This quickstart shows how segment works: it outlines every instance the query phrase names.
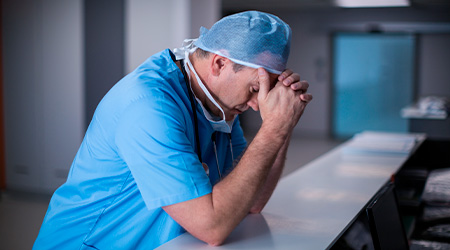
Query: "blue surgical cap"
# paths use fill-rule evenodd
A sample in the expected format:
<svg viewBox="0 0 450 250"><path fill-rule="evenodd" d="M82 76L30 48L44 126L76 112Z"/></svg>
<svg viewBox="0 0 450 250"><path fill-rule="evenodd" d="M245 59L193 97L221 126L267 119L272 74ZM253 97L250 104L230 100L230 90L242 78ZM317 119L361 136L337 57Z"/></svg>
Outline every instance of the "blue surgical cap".
<svg viewBox="0 0 450 250"><path fill-rule="evenodd" d="M200 30L200 37L193 43L199 48L228 58L235 63L255 68L263 67L269 72L279 74L285 70L290 50L291 33L291 29L286 23L276 16L258 11L248 11L224 17L213 25L210 30L203 27Z"/></svg>

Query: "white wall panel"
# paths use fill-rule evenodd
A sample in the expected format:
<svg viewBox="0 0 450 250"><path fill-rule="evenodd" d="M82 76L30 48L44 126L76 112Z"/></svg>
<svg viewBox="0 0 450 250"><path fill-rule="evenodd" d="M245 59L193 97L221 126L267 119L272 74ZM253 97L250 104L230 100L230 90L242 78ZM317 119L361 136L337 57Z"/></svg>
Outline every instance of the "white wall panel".
<svg viewBox="0 0 450 250"><path fill-rule="evenodd" d="M125 3L125 72L128 73L132 71L150 56L159 51L169 48L171 49L180 47L184 39L198 37L200 26L210 27L220 18L221 10L220 0L167 0L163 1L157 0L127 0Z"/></svg>
<svg viewBox="0 0 450 250"><path fill-rule="evenodd" d="M125 3L125 73L131 72L151 55L167 48L171 48L179 47L184 39L189 37L190 31L190 1L170 0L161 1L159 0L127 0Z"/></svg>

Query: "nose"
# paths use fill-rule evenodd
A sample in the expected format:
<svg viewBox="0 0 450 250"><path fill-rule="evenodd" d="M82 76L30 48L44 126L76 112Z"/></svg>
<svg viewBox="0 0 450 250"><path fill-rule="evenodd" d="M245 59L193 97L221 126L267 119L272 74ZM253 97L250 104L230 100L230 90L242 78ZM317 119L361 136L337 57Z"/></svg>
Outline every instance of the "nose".
<svg viewBox="0 0 450 250"><path fill-rule="evenodd" d="M251 98L247 103L247 105L251 107L254 111L259 111L259 107L257 99L257 94L254 94Z"/></svg>

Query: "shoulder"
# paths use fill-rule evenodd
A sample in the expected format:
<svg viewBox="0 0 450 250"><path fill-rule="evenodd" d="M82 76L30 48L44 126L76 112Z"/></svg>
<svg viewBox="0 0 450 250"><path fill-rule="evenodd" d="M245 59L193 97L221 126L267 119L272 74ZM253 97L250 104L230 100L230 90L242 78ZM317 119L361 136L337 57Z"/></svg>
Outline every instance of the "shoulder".
<svg viewBox="0 0 450 250"><path fill-rule="evenodd" d="M161 102L165 104L169 102L173 102L178 106L183 106L187 99L186 88L183 84L184 78L176 65L172 60L171 53L168 49L154 55L149 58L137 68L122 79L109 91L102 101L107 106L112 106L122 110L137 102L148 103L154 102L159 103Z"/></svg>

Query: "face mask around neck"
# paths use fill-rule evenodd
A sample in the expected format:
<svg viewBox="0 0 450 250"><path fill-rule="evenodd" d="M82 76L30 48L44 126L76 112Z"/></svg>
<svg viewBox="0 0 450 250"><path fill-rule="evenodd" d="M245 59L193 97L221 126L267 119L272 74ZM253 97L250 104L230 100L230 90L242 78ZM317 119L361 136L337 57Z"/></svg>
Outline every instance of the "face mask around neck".
<svg viewBox="0 0 450 250"><path fill-rule="evenodd" d="M209 122L212 127L215 131L227 133L231 133L233 123L235 119L228 121L225 120L225 114L223 110L220 106L215 100L210 93L199 77L192 64L189 59L189 54L194 52L196 48L194 47L189 50L185 50L184 65L186 71L189 77L190 82L191 78L190 72L191 68L193 73L196 78L197 82L208 99L220 110L222 114L222 118L215 116L208 111L204 106L201 101L197 98L192 90L192 85L191 90L194 94L197 101L199 103L206 118Z"/></svg>

